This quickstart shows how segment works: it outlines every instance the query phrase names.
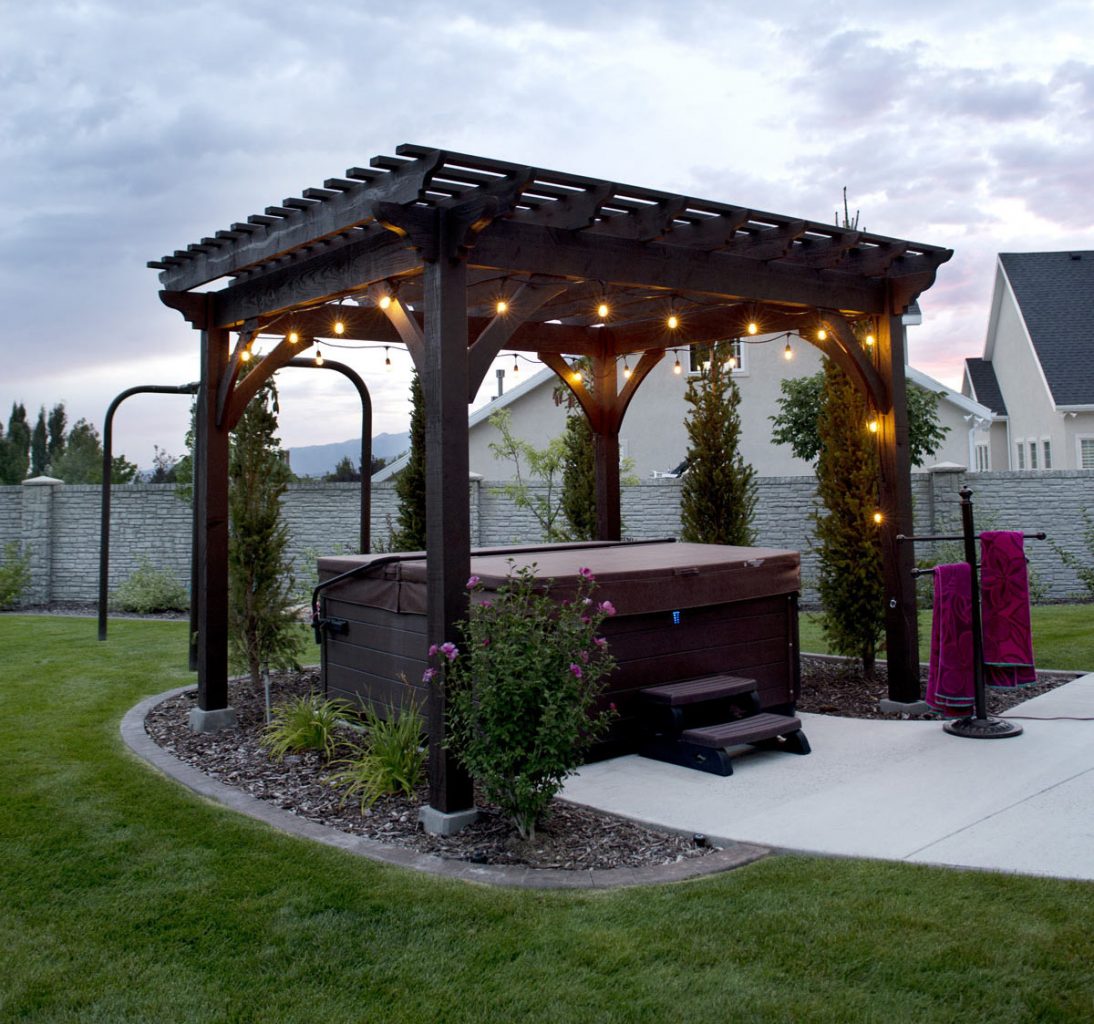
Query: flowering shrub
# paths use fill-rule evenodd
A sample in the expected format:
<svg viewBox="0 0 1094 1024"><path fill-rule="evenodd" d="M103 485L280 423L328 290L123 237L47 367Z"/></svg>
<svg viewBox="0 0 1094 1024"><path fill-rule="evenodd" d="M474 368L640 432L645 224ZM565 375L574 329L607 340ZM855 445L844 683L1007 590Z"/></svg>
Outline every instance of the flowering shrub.
<svg viewBox="0 0 1094 1024"><path fill-rule="evenodd" d="M454 754L480 786L485 796L500 807L525 839L533 838L536 824L565 778L577 768L590 745L603 734L614 712L593 713L593 706L614 663L604 639L595 635L604 618L616 612L609 602L594 601L595 581L589 569L582 569L573 599L556 602L534 575L533 566L513 570L492 601L474 601L458 647L451 643L435 645L429 651L445 668L449 692L450 740ZM473 598L482 594L481 580L474 576L467 582ZM436 670L428 669L426 679L432 679Z"/></svg>

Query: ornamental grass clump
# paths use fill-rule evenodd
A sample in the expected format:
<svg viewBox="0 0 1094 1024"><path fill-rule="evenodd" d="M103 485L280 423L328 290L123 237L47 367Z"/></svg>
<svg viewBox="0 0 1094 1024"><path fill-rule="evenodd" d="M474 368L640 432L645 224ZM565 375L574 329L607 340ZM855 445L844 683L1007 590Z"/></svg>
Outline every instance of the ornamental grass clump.
<svg viewBox="0 0 1094 1024"><path fill-rule="evenodd" d="M605 618L616 613L610 602L594 600L595 581L589 569L581 569L574 595L558 602L549 595L550 584L536 579L534 566L513 570L492 601L483 599L481 582L474 576L467 583L473 599L469 619L462 626L461 644L444 643L429 650L444 668L449 697L449 728L453 753L491 801L509 818L523 839L533 839L536 826L564 779L582 763L584 753L606 730L615 710L593 710L615 663L597 630ZM433 680L437 670L428 669L425 681Z"/></svg>
<svg viewBox="0 0 1094 1024"><path fill-rule="evenodd" d="M280 761L287 755L312 750L319 752L325 758L331 757L337 743L337 731L344 724L349 706L341 700L327 700L317 694L290 698L273 708L272 721L266 726L260 743L268 749L271 758Z"/></svg>

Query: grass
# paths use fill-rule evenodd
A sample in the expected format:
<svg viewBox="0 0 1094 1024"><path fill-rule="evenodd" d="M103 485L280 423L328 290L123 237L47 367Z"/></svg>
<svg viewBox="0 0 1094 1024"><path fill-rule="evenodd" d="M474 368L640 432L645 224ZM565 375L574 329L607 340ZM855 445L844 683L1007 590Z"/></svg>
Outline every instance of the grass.
<svg viewBox="0 0 1094 1024"><path fill-rule="evenodd" d="M1094 671L1094 604L1072 604L1068 605L1034 605L1031 610L1035 657L1039 668L1061 670ZM812 653L830 653L822 632L819 613L803 612L800 617L801 650ZM931 625L931 610L920 610L918 614L920 659L926 661L929 657L929 645Z"/></svg>
<svg viewBox="0 0 1094 1024"><path fill-rule="evenodd" d="M131 756L118 737L118 720L141 696L186 682L185 624L143 621L112 622L109 642L98 644L92 620L0 616L0 751L0 941L4 950L0 1020L37 1022L351 1022L656 1022L707 1019L766 1022L1088 1021L1094 1014L1094 887L1090 884L837 859L780 856L728 874L679 885L598 893L500 890L447 881L366 861L280 834L193 796Z"/></svg>

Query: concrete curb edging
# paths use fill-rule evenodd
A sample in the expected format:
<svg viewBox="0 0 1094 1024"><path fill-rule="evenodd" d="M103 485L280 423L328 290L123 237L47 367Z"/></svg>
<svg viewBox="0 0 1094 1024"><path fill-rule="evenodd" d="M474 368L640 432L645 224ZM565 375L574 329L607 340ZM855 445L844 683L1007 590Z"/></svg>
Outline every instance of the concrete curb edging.
<svg viewBox="0 0 1094 1024"><path fill-rule="evenodd" d="M143 721L150 710L159 703L194 688L191 683L144 699L124 714L119 727L122 740L134 754L171 779L206 798L288 834L314 841L375 861L469 882L521 888L562 889L601 889L677 882L730 870L772 855L768 847L734 842L722 850L697 858L654 867L601 869L577 871L472 864L425 854L350 834L313 822L217 781L162 749L146 732Z"/></svg>

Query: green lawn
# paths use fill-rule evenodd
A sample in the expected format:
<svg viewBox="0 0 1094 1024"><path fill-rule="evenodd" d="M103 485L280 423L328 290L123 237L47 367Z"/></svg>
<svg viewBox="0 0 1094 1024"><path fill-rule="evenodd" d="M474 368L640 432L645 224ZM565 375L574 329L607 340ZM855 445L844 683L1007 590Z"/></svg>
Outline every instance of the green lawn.
<svg viewBox="0 0 1094 1024"><path fill-rule="evenodd" d="M114 621L108 643L97 643L92 620L0 615L0 752L0 939L3 949L0 1020L44 1022L472 1022L753 1021L761 1022L1090 1021L1094 1016L1094 885L838 859L778 857L724 875L673 886L594 893L495 890L382 866L288 837L196 798L131 756L118 737L118 719L139 698L186 681L184 623Z"/></svg>
<svg viewBox="0 0 1094 1024"><path fill-rule="evenodd" d="M1094 604L1071 604L1067 605L1034 605L1031 610L1035 657L1041 669L1094 671ZM819 613L803 612L800 617L801 651L813 653L830 653L821 629ZM919 610L919 638L920 656L925 662L928 658L931 623L931 610Z"/></svg>

